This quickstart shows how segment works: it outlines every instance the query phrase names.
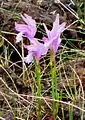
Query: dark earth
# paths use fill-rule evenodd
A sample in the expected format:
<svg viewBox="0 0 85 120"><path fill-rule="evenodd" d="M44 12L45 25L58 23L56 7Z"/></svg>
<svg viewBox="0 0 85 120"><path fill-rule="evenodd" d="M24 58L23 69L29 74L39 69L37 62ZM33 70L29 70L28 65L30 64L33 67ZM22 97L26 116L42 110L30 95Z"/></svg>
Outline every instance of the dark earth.
<svg viewBox="0 0 85 120"><path fill-rule="evenodd" d="M16 33L14 25L15 21L19 22L21 23L22 21L19 15L25 13L31 16L39 23L43 23L43 22L50 25L47 27L52 28L50 27L55 19L56 14L59 13L60 15L60 22L66 22L67 24L67 26L74 22L77 18L74 16L65 8L59 3L58 4L57 0L42 0L41 4L36 1L38 0L0 0L0 34L2 35L10 41L18 50L21 54L21 49L19 45L16 45L15 40L15 35L10 34L11 33ZM77 72L82 81L84 90L85 90L85 68L85 59L81 60L76 60L75 62L71 61L71 62L66 64L65 66L65 70L68 71L68 75L70 73L71 69L69 66L69 63L72 67L75 64ZM64 35L68 38L80 39L85 40L85 34L79 32L80 30L79 26L81 26L81 23L83 27L85 27L85 24L78 22L78 23L71 26L71 29L77 30L77 32L75 31L70 31L69 29L64 32ZM19 91L19 93L23 93L29 90L28 86L24 85L25 84L20 81L19 83L16 79L16 74L15 77L15 83ZM76 1L76 5L75 5L70 1L72 0L61 0L62 3L66 6L71 8L76 11L77 11L78 8L77 7L79 1L77 0ZM10 59L11 59L12 62L16 62L20 60L20 59L19 55L10 47L9 53L10 52L13 50L13 52ZM80 111L76 108L74 108L73 113L73 120L80 120ZM13 116L12 113L8 112L9 113L5 113L1 116L7 120L13 120ZM73 44L80 49L85 50L85 44L79 44L81 43L77 41L76 43L74 40ZM65 120L69 120L69 117L68 110L67 106L64 106L65 110ZM0 36L0 56L3 55L3 47L1 44L2 40ZM46 120L53 120L52 115L48 113L45 119ZM58 114L61 119L62 119L62 115L61 105L59 108L59 112ZM6 73L5 72L0 66L0 76L4 76L2 75ZM83 5L84 7L84 0L83 1L83 3L81 11L82 16L84 16ZM1 109L3 105L3 99L0 98L0 107ZM42 38L42 35L38 33L37 32L36 37L41 38ZM68 99L68 100L64 98L63 97L63 101L71 102L70 101L72 100ZM11 70L6 66L3 67L8 71ZM30 118L30 120L37 120L37 118L33 117L34 118ZM7 42L4 42L5 46L7 46ZM77 81L77 87L79 87L79 83ZM15 71L23 72L19 70L19 69ZM70 47L68 43L68 47L71 48L71 45ZM20 62L19 66L22 67ZM27 54L27 51L25 51L25 54ZM85 120L85 113L84 115L84 120ZM65 41L62 43L65 44ZM42 28L42 24L40 27ZM9 34L6 32L10 32ZM62 88L63 89L61 85L60 88ZM61 71L63 70L61 69L60 69ZM10 81L11 80L7 81L10 82ZM24 90L24 91L21 90L25 89ZM70 78L70 75L69 76Z"/></svg>

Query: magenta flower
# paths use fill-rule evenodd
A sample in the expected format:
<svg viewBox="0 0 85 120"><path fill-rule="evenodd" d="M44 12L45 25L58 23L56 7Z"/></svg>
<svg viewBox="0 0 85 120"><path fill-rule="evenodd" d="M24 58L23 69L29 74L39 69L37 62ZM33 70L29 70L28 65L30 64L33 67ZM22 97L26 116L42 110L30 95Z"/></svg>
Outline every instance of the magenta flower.
<svg viewBox="0 0 85 120"><path fill-rule="evenodd" d="M39 60L41 56L41 55L45 55L46 54L48 49L44 46L45 45L39 42L38 41L38 40L34 38L34 39L31 45L24 45L24 47L28 50L28 54L24 59L25 62L29 64L31 61L32 63L33 57L34 55L35 57L37 62L37 64Z"/></svg>
<svg viewBox="0 0 85 120"><path fill-rule="evenodd" d="M61 40L60 36L61 34L65 29L66 22L65 24L65 22L59 25L59 14L57 14L56 19L53 24L53 27L51 31L47 29L47 28L45 24L43 24L46 31L47 37L43 37L44 43L46 48L47 47L48 49L52 49L54 51L54 55L55 55L58 48L60 44Z"/></svg>
<svg viewBox="0 0 85 120"><path fill-rule="evenodd" d="M26 35L27 38L31 41L34 37L36 33L37 29L36 25L36 21L31 18L33 17L26 15L28 14L24 14L24 17L22 14L21 16L24 21L26 24L19 24L15 22L15 28L19 33L16 38L16 43L20 42L22 40L22 36L23 34Z"/></svg>

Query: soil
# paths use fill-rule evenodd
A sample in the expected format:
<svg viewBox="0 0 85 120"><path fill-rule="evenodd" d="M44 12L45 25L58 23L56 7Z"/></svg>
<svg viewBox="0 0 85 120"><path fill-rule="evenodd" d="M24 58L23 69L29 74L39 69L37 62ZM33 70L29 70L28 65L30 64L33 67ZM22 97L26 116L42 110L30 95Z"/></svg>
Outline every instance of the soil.
<svg viewBox="0 0 85 120"><path fill-rule="evenodd" d="M21 49L20 46L16 45L15 42L15 35L9 34L11 33L16 33L14 25L15 21L20 22L22 21L20 17L20 13L21 14L25 13L33 17L37 22L38 23L43 23L49 24L48 28L49 26L49 29L55 19L57 13L61 14L60 15L60 22L66 22L68 27L68 25L69 25L77 19L73 16L73 15L69 13L69 11L65 9L65 8L60 5L62 4L55 2L58 0L44 0L40 3L37 2L37 0L0 0L0 34L1 34L6 38L14 45L15 45L20 53L21 53ZM72 67L75 63L76 69L76 71L81 79L83 84L84 90L85 88L85 84L84 86L85 80L85 62L85 58L83 61L79 60L80 61L75 60L76 62L72 63L74 62L69 63L65 65L65 70L68 71L68 75L69 74L71 70L68 66L68 64L70 64ZM76 38L80 38L84 39L85 38L85 34L68 30L67 29L64 33L64 35L68 38L72 37L73 38L78 39ZM23 90L24 88L26 93L27 92L26 89L30 89L20 81L20 83L15 79L17 79L16 77L14 78L16 82L15 83L20 93L24 92ZM12 50L13 50L13 52L11 56L11 60L12 62L16 62L20 60L20 58L17 53L10 47L10 52L9 50L10 54ZM77 11L77 6L74 6L71 2L71 0L61 0L62 3L68 7L69 6L76 11ZM80 111L77 110L79 109L74 109L73 114L73 120L80 120ZM12 120L13 118L13 117L12 113L9 113L9 112L1 116L5 118L5 120ZM79 48L85 50L85 47L83 43L82 46L79 42L72 42ZM80 27L80 23L77 24L72 26L71 25L71 29L78 30L78 31L80 30L79 25ZM68 120L69 118L68 111L68 107L67 109L65 105L65 120ZM53 120L51 114L48 114L45 120ZM2 75L6 73L5 72L0 66L0 76L4 76ZM3 55L2 51L3 47L4 46L0 46L0 55ZM59 87L60 90L62 88L63 90L63 86L61 84ZM0 99L0 104L2 104L3 103L3 99ZM59 116L61 116L61 107L60 106ZM10 70L6 67L8 66L4 66L4 68L8 71ZM79 82L77 79L77 87L79 87ZM41 37L37 32L36 36L40 37L41 39ZM22 70L17 69L16 74L18 70L20 73ZM71 100L67 100L63 98L64 101L68 101L69 102ZM3 43L7 46L7 42ZM19 66L22 67L22 66L20 62ZM82 16L83 15L83 11L81 11ZM76 5L78 4L78 0L77 0ZM46 85L45 87L50 87ZM8 34L9 33L7 33L5 32L11 32ZM62 71L62 67L60 70ZM27 54L26 51L25 54ZM59 118L63 119L61 117ZM16 59L15 57L16 55ZM44 87L43 89L45 89ZM70 78L70 75L69 76Z"/></svg>

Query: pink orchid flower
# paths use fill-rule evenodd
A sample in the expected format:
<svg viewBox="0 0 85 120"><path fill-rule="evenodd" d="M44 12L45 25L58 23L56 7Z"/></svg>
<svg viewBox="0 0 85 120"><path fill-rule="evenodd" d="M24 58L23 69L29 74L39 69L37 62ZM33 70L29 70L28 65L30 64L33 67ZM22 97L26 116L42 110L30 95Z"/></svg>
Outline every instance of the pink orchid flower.
<svg viewBox="0 0 85 120"><path fill-rule="evenodd" d="M16 43L20 42L22 39L23 34L26 35L27 38L31 41L34 37L36 33L37 29L36 25L36 21L31 18L33 17L26 15L28 14L24 14L24 17L22 14L21 16L23 20L26 24L19 24L15 22L15 28L19 33L16 38Z"/></svg>
<svg viewBox="0 0 85 120"><path fill-rule="evenodd" d="M53 27L51 31L47 29L46 25L44 24L43 23L47 36L48 37L43 37L43 40L46 48L47 47L48 49L52 49L54 53L54 55L55 55L60 44L61 40L60 36L61 34L65 29L66 22L65 24L65 22L59 25L59 14L57 14L56 18L53 24Z"/></svg>
<svg viewBox="0 0 85 120"><path fill-rule="evenodd" d="M37 62L38 63L41 56L41 55L45 55L46 54L48 49L44 46L45 45L39 42L38 41L38 40L34 38L34 39L31 45L24 45L24 49L25 47L28 51L28 54L24 59L25 62L29 64L31 61L32 63L33 57L34 55Z"/></svg>

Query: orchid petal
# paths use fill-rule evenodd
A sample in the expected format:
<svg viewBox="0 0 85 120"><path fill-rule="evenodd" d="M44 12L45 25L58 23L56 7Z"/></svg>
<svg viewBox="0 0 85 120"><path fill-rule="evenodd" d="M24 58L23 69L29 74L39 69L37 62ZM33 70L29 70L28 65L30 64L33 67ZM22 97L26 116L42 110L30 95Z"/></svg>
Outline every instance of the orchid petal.
<svg viewBox="0 0 85 120"><path fill-rule="evenodd" d="M25 34L27 38L28 38L31 42L34 37L36 33L37 29L36 25L36 21L31 18L33 17L26 15L28 14L24 14L24 17L22 14L21 16L23 20L24 20L26 24L19 24L15 22L15 29L19 32Z"/></svg>
<svg viewBox="0 0 85 120"><path fill-rule="evenodd" d="M29 20L33 18L31 16L30 15L28 20L25 13L23 17L22 13L21 16L24 22L29 25ZM25 16L25 17L24 18L24 16Z"/></svg>
<svg viewBox="0 0 85 120"><path fill-rule="evenodd" d="M56 39L59 35L60 37L61 33L65 30L65 27L66 23L65 22L60 25L59 26L57 29L54 29L50 32L51 36L50 34L51 38L52 39Z"/></svg>
<svg viewBox="0 0 85 120"><path fill-rule="evenodd" d="M54 29L58 28L59 24L59 13L58 15L57 13L56 18L53 24L53 29Z"/></svg>
<svg viewBox="0 0 85 120"><path fill-rule="evenodd" d="M36 47L33 45L24 45L24 49L25 48L30 51L37 51L37 47Z"/></svg>
<svg viewBox="0 0 85 120"><path fill-rule="evenodd" d="M24 16L23 15L21 15L22 19L26 22L26 24L36 27L36 21L32 19L32 17L27 15L27 14L24 14ZM24 16L26 16L24 17Z"/></svg>
<svg viewBox="0 0 85 120"><path fill-rule="evenodd" d="M42 39L44 42L48 42L50 40L46 37L44 37Z"/></svg>
<svg viewBox="0 0 85 120"><path fill-rule="evenodd" d="M24 45L24 48L25 48L29 51L28 53L31 52L33 56L34 55L36 59L36 60L38 62L40 58L42 55L45 55L47 53L48 50L48 48L44 46L44 44L39 42L39 41L35 39L35 42L32 43L31 45ZM27 59L24 59L27 60ZM29 59L28 60L29 60ZM27 61L26 61L27 62ZM28 62L29 62L29 61Z"/></svg>
<svg viewBox="0 0 85 120"><path fill-rule="evenodd" d="M28 54L25 58L24 56L24 60L28 65L31 61L32 63L33 57L32 52L28 53Z"/></svg>
<svg viewBox="0 0 85 120"><path fill-rule="evenodd" d="M57 43L53 45L55 45L54 49L54 53L55 55L61 42L61 38L58 38L57 42L55 42Z"/></svg>
<svg viewBox="0 0 85 120"><path fill-rule="evenodd" d="M15 22L15 29L19 32L21 32L26 35L27 38L32 40L36 33L36 30L30 26L23 24L19 24Z"/></svg>
<svg viewBox="0 0 85 120"><path fill-rule="evenodd" d="M61 41L60 37L61 33L65 30L65 27L66 23L65 22L59 25L59 14L57 14L56 19L53 24L53 27L51 31L48 30L45 24L43 24L47 35L47 39L45 36L42 40L44 41L44 46L48 48L49 49L53 49L54 50L54 54L55 54L58 48Z"/></svg>
<svg viewBox="0 0 85 120"><path fill-rule="evenodd" d="M21 15L22 18L26 22L26 24L28 24L28 26L32 27L33 31L36 33L37 30L37 28L36 28L36 21L32 19L32 17L27 15L27 14L24 14L24 16L23 15ZM25 16L25 17L24 17Z"/></svg>
<svg viewBox="0 0 85 120"><path fill-rule="evenodd" d="M44 28L48 37L49 39L50 37L50 29L49 31L44 23L43 24Z"/></svg>
<svg viewBox="0 0 85 120"><path fill-rule="evenodd" d="M29 34L31 31L30 32L30 27L24 24L19 24L15 22L15 29L19 32L23 32L25 35L25 33Z"/></svg>
<svg viewBox="0 0 85 120"><path fill-rule="evenodd" d="M23 33L21 32L17 34L16 39L16 43L20 42L23 38L22 37Z"/></svg>

